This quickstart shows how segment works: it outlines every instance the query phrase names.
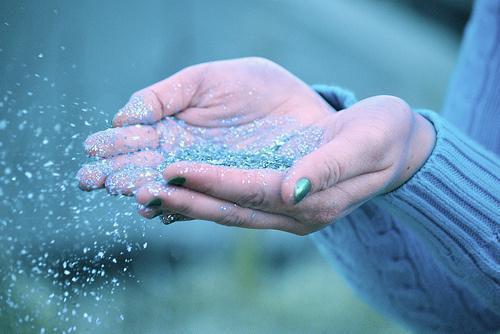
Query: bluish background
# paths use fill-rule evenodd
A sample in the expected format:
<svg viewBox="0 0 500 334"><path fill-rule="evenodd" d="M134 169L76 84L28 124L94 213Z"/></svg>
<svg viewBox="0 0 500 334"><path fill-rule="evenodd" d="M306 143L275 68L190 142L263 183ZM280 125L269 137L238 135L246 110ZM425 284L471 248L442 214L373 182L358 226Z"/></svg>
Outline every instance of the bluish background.
<svg viewBox="0 0 500 334"><path fill-rule="evenodd" d="M400 96L414 106L439 110L457 54L461 34L471 6L470 1L375 1L371 0L255 1L201 1L28 1L3 0L0 4L0 114L0 251L9 249L0 258L0 264L4 277L0 284L19 307L12 307L10 299L0 297L0 331L59 331L76 326L76 332L129 333L201 332L206 333L317 333L405 333L403 328L378 314L357 297L319 254L309 239L272 231L254 231L229 228L206 222L179 222L168 227L126 213L135 211L130 202L108 197L103 193L92 195L79 192L72 176L84 159L80 144L88 134L102 129L133 92L192 64L213 60L249 56L262 56L279 63L308 83L337 84L353 90L359 98L380 94ZM76 313L93 313L94 319L76 315L67 319L61 308L46 303L46 295L62 292L51 280L33 279L25 273L33 270L34 263L17 260L19 245L27 245L31 254L42 254L50 248L48 258L66 259L75 248L98 242L108 244L107 259L122 255L106 232L115 223L124 228L118 244L128 243L148 246L127 255L133 277L123 279L121 287L111 293L104 284L97 302L76 294L70 303L79 305ZM36 316L23 320L29 310L38 310ZM34 289L47 294L26 293ZM16 284L9 277L16 274Z"/></svg>

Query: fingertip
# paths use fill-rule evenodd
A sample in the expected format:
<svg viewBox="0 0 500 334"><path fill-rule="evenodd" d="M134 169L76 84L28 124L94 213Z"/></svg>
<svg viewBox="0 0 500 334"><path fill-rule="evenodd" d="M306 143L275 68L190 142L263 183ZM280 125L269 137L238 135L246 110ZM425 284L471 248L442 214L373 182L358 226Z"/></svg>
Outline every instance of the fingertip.
<svg viewBox="0 0 500 334"><path fill-rule="evenodd" d="M158 198L166 191L166 187L162 184L158 182L151 182L139 188L135 192L135 197L137 202L142 205L146 205L152 201L155 197Z"/></svg>
<svg viewBox="0 0 500 334"><path fill-rule="evenodd" d="M306 196L310 194L312 188L312 184L309 178L305 177L301 177L303 178L298 179L294 186L293 194L293 198L294 204L297 204L303 200Z"/></svg>
<svg viewBox="0 0 500 334"><path fill-rule="evenodd" d="M162 176L165 181L167 181L171 178L176 176L178 168L176 167L180 164L178 163L174 163L165 167L165 168L162 173Z"/></svg>
<svg viewBox="0 0 500 334"><path fill-rule="evenodd" d="M105 179L104 185L109 195L123 195L127 196L132 194L133 188L133 184L129 181L125 180L123 176L118 172L110 175Z"/></svg>
<svg viewBox="0 0 500 334"><path fill-rule="evenodd" d="M105 182L107 175L106 171L103 165L91 164L90 165L86 165L81 168L77 173L77 177L78 183L80 189L86 191L91 191L97 189L102 188Z"/></svg>
<svg viewBox="0 0 500 334"><path fill-rule="evenodd" d="M114 128L119 127L123 127L124 125L124 120L125 120L123 115L118 112L113 118L112 123L112 127Z"/></svg>
<svg viewBox="0 0 500 334"><path fill-rule="evenodd" d="M122 107L114 117L112 123L114 127L119 127L140 124L152 124L160 120L163 115L162 106L155 93L150 90L144 90L144 91L134 94L123 108Z"/></svg>
<svg viewBox="0 0 500 334"><path fill-rule="evenodd" d="M159 180L159 175L157 171L151 168L145 167L140 167L130 166L121 169L107 177L105 182L105 186L109 193L115 195L119 195L132 196L136 189L144 185Z"/></svg>
<svg viewBox="0 0 500 334"><path fill-rule="evenodd" d="M152 219L157 217L161 215L163 213L162 212L161 208L157 208L147 207L143 205L138 205L138 213L143 217L147 219Z"/></svg>
<svg viewBox="0 0 500 334"><path fill-rule="evenodd" d="M281 191L281 195L284 202L290 205L295 205L299 203L312 193L313 189L313 179L304 172L300 165L292 167L285 176L282 186Z"/></svg>
<svg viewBox="0 0 500 334"><path fill-rule="evenodd" d="M204 164L186 161L181 161L172 164L168 166L164 169L162 173L163 179L167 182L174 178L184 178L185 182L185 176L191 172L201 172L206 165Z"/></svg>
<svg viewBox="0 0 500 334"><path fill-rule="evenodd" d="M84 142L84 150L87 155L91 157L106 157L109 155L109 151L112 150L115 135L115 131L112 129L106 129L106 130L91 134L92 135L88 136Z"/></svg>

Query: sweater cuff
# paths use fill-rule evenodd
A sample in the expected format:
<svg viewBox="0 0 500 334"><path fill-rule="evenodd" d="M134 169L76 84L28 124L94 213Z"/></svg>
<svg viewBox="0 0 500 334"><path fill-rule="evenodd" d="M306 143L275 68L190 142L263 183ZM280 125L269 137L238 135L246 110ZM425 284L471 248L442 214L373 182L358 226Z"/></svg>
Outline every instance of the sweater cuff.
<svg viewBox="0 0 500 334"><path fill-rule="evenodd" d="M500 162L498 157L487 151L478 144L463 135L455 128L435 113L427 110L416 111L433 123L436 133L436 144L427 161L407 182L397 189L374 200L394 213L403 213L409 217L407 226L420 233L442 260L443 264L453 271L463 281L476 281L476 286L484 286L480 295L493 296L499 292L500 268L498 264L500 260L500 209ZM475 277L466 277L466 273L470 273L471 266L477 268ZM500 300L492 303L499 308Z"/></svg>
<svg viewBox="0 0 500 334"><path fill-rule="evenodd" d="M499 194L500 190L500 160L495 156L465 136L461 135L460 131L447 122L434 112L427 110L415 110L432 123L436 132L436 144L428 159L420 169L405 183L395 190L382 196L393 205L407 207L404 203L411 202L411 207L415 208L415 214L428 214L431 218L434 214L457 218L451 220L460 221L465 219L489 222L494 226L499 227L500 215L498 208L500 204ZM496 230L483 236L490 240ZM480 234L481 226L477 226Z"/></svg>

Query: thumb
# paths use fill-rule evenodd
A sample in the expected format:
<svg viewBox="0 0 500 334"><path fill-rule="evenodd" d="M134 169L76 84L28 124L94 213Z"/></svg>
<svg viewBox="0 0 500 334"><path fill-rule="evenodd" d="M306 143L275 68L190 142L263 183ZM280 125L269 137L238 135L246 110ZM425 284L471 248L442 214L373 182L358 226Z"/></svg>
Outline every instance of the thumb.
<svg viewBox="0 0 500 334"><path fill-rule="evenodd" d="M197 90L198 86L201 81L201 68L203 64L186 68L165 79L134 93L128 102L115 116L113 120L113 126L118 127L136 124L152 124L167 116L171 116L189 107Z"/></svg>
<svg viewBox="0 0 500 334"><path fill-rule="evenodd" d="M281 195L284 202L291 204L297 204L307 196L331 187L338 183L370 171L370 164L367 160L366 147L366 143L362 143L362 140L354 141L353 138L339 136L326 144L297 161L286 174L281 188Z"/></svg>

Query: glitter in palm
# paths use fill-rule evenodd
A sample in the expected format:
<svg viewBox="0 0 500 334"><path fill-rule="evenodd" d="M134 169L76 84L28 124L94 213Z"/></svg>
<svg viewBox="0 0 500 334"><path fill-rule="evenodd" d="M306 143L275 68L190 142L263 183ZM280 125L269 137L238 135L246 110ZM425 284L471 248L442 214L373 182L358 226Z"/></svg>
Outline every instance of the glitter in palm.
<svg viewBox="0 0 500 334"><path fill-rule="evenodd" d="M123 166L119 171L112 172L112 168L106 168L107 160L102 160L98 172L106 174L110 174L106 181L106 186L111 193L119 194L120 190L127 189L127 193L131 193L137 185L153 181L162 181L161 173L167 165L181 161L199 162L214 165L247 169L265 169L284 170L292 166L297 159L309 153L321 145L323 138L323 130L317 126L304 126L290 117L281 117L267 118L237 125L240 120L236 119L230 121L226 119L220 120L220 127L203 127L191 125L176 117L168 117L152 125L160 137L159 145L156 149L146 148L144 150L160 152L163 157L163 162L155 166L138 167L131 161ZM140 119L151 114L151 110L144 112L151 107L146 106L141 99L135 99L134 103L127 105L128 113L145 123L151 123L149 119ZM110 144L109 138L97 138L96 151L104 150L104 146ZM132 108L138 108L136 113ZM106 136L106 131L101 134ZM113 147L113 138L111 143Z"/></svg>
<svg viewBox="0 0 500 334"><path fill-rule="evenodd" d="M287 118L282 118L273 120L257 121L243 125L225 128L221 132L219 136L211 138L207 137L205 129L195 128L187 125L180 120L176 120L177 124L187 130L195 138L194 142L190 137L185 143L183 138L178 138L178 148L169 152L164 152L165 160L160 169L171 163L182 161L202 162L214 165L234 167L246 169L270 169L283 170L291 167L297 159L309 153L319 146L322 140L322 131L319 127L298 128L294 120Z"/></svg>

